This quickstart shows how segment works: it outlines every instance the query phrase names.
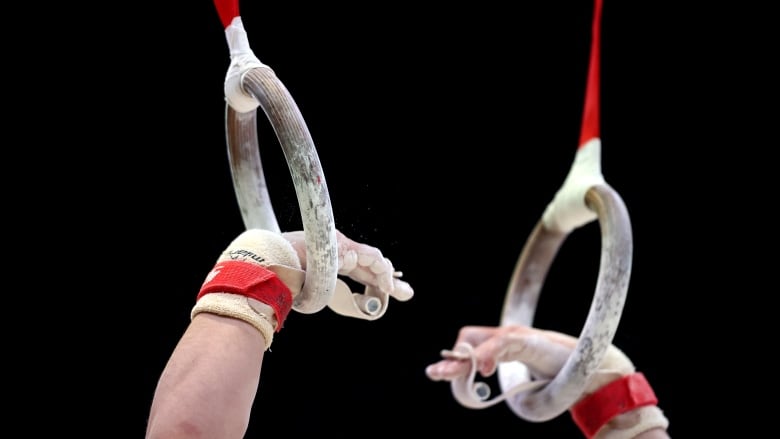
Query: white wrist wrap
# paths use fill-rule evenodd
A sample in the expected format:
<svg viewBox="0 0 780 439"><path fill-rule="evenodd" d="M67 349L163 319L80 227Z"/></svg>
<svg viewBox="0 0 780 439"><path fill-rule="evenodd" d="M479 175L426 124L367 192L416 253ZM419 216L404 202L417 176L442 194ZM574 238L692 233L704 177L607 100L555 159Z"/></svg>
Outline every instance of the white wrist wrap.
<svg viewBox="0 0 780 439"><path fill-rule="evenodd" d="M594 437L594 439L632 439L641 433L652 429L659 428L665 429L669 426L669 421L663 414L662 410L656 406L644 406L623 414L615 418L605 425ZM622 429L621 424L631 424Z"/></svg>
<svg viewBox="0 0 780 439"><path fill-rule="evenodd" d="M281 234L261 229L248 229L232 241L219 257L215 266L206 278L191 313L191 319L200 313L205 312L242 320L250 324L259 331L266 341L266 351L272 345L274 332L281 327L290 309L289 305L294 297L299 291L306 274L300 270L301 265L296 252L292 245Z"/></svg>
<svg viewBox="0 0 780 439"><path fill-rule="evenodd" d="M259 331L266 341L266 350L270 348L273 340L274 326L272 322L273 317L255 309L250 304L250 299L244 296L238 294L220 293L212 293L204 296L196 303L191 312L191 318L202 312L206 312L223 316L235 318L242 320L252 325Z"/></svg>

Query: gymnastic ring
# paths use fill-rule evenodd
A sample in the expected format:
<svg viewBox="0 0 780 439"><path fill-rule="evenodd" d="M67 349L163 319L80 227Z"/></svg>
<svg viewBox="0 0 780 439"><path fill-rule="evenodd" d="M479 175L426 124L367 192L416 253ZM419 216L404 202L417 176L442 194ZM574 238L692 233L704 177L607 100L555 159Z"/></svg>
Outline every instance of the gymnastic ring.
<svg viewBox="0 0 780 439"><path fill-rule="evenodd" d="M305 234L306 250L306 265L304 285L294 301L292 308L298 312L312 314L326 307L335 291L338 273L338 256L335 223L329 195L323 171L313 141L303 118L290 93L269 67L258 67L247 70L242 83L246 90L258 100L274 130L283 150L295 188ZM229 162L236 195L245 227L280 231L267 188L258 146L257 123L257 110L241 113L226 105L226 127Z"/></svg>
<svg viewBox="0 0 780 439"><path fill-rule="evenodd" d="M601 232L601 256L599 273L592 303L577 344L561 370L550 382L531 392L514 394L505 401L517 416L530 421L539 422L551 419L568 410L582 395L589 378L596 371L613 340L621 317L627 293L631 271L633 244L631 223L624 202L617 192L605 183L592 186L585 194L586 206L596 213ZM528 326L532 325L540 293L549 269L559 249L570 232L558 232L549 230L539 220L522 251L514 270L504 302L501 319L501 326L518 324ZM528 370L521 362L506 362L498 365L498 379L502 391L506 392L522 381L528 382Z"/></svg>

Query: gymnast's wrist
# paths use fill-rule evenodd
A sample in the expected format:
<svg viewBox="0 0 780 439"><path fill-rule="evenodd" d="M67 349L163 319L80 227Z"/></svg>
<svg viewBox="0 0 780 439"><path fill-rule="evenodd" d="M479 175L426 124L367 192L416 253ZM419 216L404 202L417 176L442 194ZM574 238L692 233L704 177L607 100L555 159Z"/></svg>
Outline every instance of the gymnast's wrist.
<svg viewBox="0 0 780 439"><path fill-rule="evenodd" d="M660 433L665 432L668 426L668 421L659 407L655 405L650 406L644 406L616 416L604 425L592 439L630 439L668 437L667 435L659 436L649 434L652 432L656 432Z"/></svg>

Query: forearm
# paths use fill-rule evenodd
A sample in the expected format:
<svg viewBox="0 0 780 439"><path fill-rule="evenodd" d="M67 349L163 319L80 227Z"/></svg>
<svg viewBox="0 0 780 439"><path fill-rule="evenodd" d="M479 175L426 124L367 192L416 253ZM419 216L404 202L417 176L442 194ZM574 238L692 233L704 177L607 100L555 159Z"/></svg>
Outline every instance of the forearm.
<svg viewBox="0 0 780 439"><path fill-rule="evenodd" d="M147 439L163 438L168 439L201 437L242 438L246 432L252 405L257 389L266 341L257 329L242 320L205 313L195 316L173 353L162 374L155 392L146 434Z"/></svg>

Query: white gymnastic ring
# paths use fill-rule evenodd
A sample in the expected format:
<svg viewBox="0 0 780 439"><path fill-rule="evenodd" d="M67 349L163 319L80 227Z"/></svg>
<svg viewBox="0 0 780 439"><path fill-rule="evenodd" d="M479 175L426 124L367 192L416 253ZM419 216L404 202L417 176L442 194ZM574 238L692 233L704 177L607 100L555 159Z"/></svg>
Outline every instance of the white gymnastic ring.
<svg viewBox="0 0 780 439"><path fill-rule="evenodd" d="M326 307L334 293L338 274L338 258L335 223L325 178L313 141L303 118L290 93L269 67L257 67L249 70L243 77L243 84L247 92L256 97L273 128L282 147L295 188L305 234L306 248L306 272L304 284L300 293L296 296L292 309L302 313L315 313ZM226 127L229 162L236 195L245 227L280 231L267 188L259 151L257 131L257 110L240 113L226 105Z"/></svg>
<svg viewBox="0 0 780 439"><path fill-rule="evenodd" d="M591 187L586 194L586 205L597 214L601 230L601 257L599 273L592 303L576 346L559 373L548 383L533 391L515 394L505 400L516 415L528 421L539 422L549 420L567 411L582 395L588 380L597 369L612 342L622 314L630 278L633 250L632 230L627 210L619 194L608 185L604 183ZM547 230L540 220L527 241L515 267L505 299L500 322L501 326L518 325L532 326L539 295L552 262L568 233ZM510 392L517 385L528 380L528 371L521 363L512 362L498 364L498 380L503 392Z"/></svg>

